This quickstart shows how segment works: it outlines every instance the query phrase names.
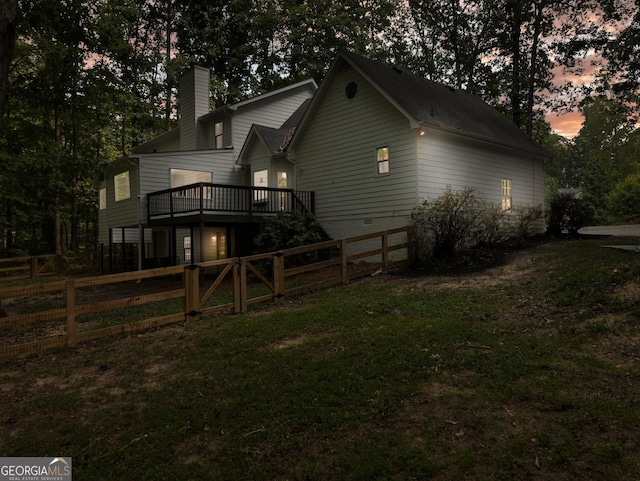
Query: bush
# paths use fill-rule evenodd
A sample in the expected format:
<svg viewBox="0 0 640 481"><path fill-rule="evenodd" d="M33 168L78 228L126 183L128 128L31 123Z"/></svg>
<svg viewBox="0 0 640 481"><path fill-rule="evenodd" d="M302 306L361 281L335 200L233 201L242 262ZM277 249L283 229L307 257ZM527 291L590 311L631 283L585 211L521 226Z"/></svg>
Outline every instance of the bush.
<svg viewBox="0 0 640 481"><path fill-rule="evenodd" d="M480 219L480 225L476 233L476 240L478 245L488 247L493 247L501 245L509 245L520 244L530 235L531 235L535 225L543 216L543 210L542 206L514 206L511 211L503 211L500 204L496 204L484 203L482 209L479 213Z"/></svg>
<svg viewBox="0 0 640 481"><path fill-rule="evenodd" d="M544 212L543 206L540 205L536 206L516 206L513 208L515 216L515 222L512 228L511 240L515 240L518 242L522 242L527 237L531 235L536 223L543 218Z"/></svg>
<svg viewBox="0 0 640 481"><path fill-rule="evenodd" d="M500 204L484 203L480 213L480 224L475 233L476 243L481 246L492 247L506 242L510 236L509 219L506 211L503 210Z"/></svg>
<svg viewBox="0 0 640 481"><path fill-rule="evenodd" d="M547 229L550 234L557 235L567 232L574 236L580 228L588 224L593 219L593 212L586 202L582 199L570 194L564 194L558 193L550 202L547 223Z"/></svg>
<svg viewBox="0 0 640 481"><path fill-rule="evenodd" d="M427 201L413 209L411 214L410 223L414 232L414 244L411 249L414 260L421 264L432 258L447 259L453 258L463 250L468 247L480 225L480 218L481 202L474 196L472 188L466 188L460 192L454 192L449 185L444 194L432 202Z"/></svg>
<svg viewBox="0 0 640 481"><path fill-rule="evenodd" d="M491 247L522 242L531 232L534 226L542 217L543 211L542 206L532 206L514 207L511 212L503 211L501 205L482 202L475 197L473 189L467 187L461 192L454 192L448 186L444 194L432 202L426 201L412 210L410 222L413 233L410 246L411 256L415 264L426 264L434 260L454 260L461 252L476 246Z"/></svg>
<svg viewBox="0 0 640 481"><path fill-rule="evenodd" d="M256 249L256 253L274 252L287 249L316 243L322 241L321 229L319 224L313 215L300 213L301 212L280 212L275 216L267 218L263 223L260 234L255 238L254 243ZM304 263L309 256L305 255L286 258L291 262L297 265Z"/></svg>
<svg viewBox="0 0 640 481"><path fill-rule="evenodd" d="M627 177L621 182L617 184L608 197L607 210L609 218L614 222L628 222L635 223L640 222L640 174L635 174Z"/></svg>

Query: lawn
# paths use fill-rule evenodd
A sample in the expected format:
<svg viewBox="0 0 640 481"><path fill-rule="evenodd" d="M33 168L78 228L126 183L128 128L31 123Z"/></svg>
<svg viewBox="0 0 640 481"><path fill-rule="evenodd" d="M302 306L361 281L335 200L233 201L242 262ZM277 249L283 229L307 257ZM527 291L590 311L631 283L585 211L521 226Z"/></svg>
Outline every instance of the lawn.
<svg viewBox="0 0 640 481"><path fill-rule="evenodd" d="M640 480L640 256L636 253L602 248L603 243L620 243L620 239L542 242L507 254L501 264L478 270L476 258L470 256L466 271L405 271L379 275L344 286L286 300L283 305L254 308L249 314L211 316L197 322L1 361L0 456L72 456L74 480L510 480Z"/></svg>

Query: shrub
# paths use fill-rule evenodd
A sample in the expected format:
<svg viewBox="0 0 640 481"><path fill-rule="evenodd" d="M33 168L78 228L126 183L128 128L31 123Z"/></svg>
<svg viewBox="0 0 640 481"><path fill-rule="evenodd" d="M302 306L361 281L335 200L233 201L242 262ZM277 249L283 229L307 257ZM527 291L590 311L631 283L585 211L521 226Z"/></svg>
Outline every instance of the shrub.
<svg viewBox="0 0 640 481"><path fill-rule="evenodd" d="M521 243L527 237L532 234L536 223L543 218L544 210L540 204L536 206L514 206L515 222L512 227L511 240L514 240Z"/></svg>
<svg viewBox="0 0 640 481"><path fill-rule="evenodd" d="M484 203L480 212L480 224L475 233L475 238L478 245L488 247L496 246L505 242L509 239L511 230L509 224L508 214L502 208L500 204Z"/></svg>
<svg viewBox="0 0 640 481"><path fill-rule="evenodd" d="M322 240L321 233L321 229L319 224L313 215L300 213L301 212L281 212L274 216L266 219L262 225L260 234L255 238L254 243L257 253L274 252L282 250L316 243ZM294 258L286 257L290 262L298 265L305 262L309 256L301 255Z"/></svg>
<svg viewBox="0 0 640 481"><path fill-rule="evenodd" d="M570 234L575 235L580 228L588 224L593 217L593 213L591 209L584 200L571 194L566 194L558 193L550 202L547 223L547 229L550 234L558 235L567 232Z"/></svg>
<svg viewBox="0 0 640 481"><path fill-rule="evenodd" d="M454 192L448 186L444 194L432 202L426 201L414 209L411 214L410 224L413 232L410 243L411 259L417 264L426 264L434 260L451 260L457 257L462 251L475 246L491 247L508 244L520 243L531 233L536 222L541 219L543 212L542 206L514 206L511 212L503 211L501 205L484 202L475 197L473 189L467 188L460 192Z"/></svg>
<svg viewBox="0 0 640 481"><path fill-rule="evenodd" d="M608 197L607 208L608 215L611 220L615 222L630 222L634 223L640 221L640 174L635 174L627 177L621 182L617 184Z"/></svg>
<svg viewBox="0 0 640 481"><path fill-rule="evenodd" d="M411 214L410 222L414 232L412 249L412 257L419 263L423 263L432 258L447 259L453 258L469 245L480 225L479 214L481 203L475 196L472 188L466 188L460 192L454 192L449 185L443 195L431 202L427 201L416 207Z"/></svg>

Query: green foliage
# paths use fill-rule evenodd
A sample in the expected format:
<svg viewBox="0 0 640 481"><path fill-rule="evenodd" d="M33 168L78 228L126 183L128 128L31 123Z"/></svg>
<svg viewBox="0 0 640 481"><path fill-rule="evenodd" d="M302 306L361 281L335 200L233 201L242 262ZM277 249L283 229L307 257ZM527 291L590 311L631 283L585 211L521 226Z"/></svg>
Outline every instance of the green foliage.
<svg viewBox="0 0 640 481"><path fill-rule="evenodd" d="M322 238L319 224L313 215L293 211L291 212L280 212L275 216L267 218L262 225L260 233L254 241L257 253L274 252L281 250L307 245L319 242Z"/></svg>
<svg viewBox="0 0 640 481"><path fill-rule="evenodd" d="M635 174L627 177L615 187L613 191L609 194L607 206L609 218L615 222L631 222L635 223L640 221L640 174Z"/></svg>
<svg viewBox="0 0 640 481"><path fill-rule="evenodd" d="M583 199L567 193L557 193L555 197L549 202L549 210L547 214L547 229L550 234L555 235L559 235L563 233L568 233L574 236L580 228L590 223L593 218L593 213L588 203Z"/></svg>

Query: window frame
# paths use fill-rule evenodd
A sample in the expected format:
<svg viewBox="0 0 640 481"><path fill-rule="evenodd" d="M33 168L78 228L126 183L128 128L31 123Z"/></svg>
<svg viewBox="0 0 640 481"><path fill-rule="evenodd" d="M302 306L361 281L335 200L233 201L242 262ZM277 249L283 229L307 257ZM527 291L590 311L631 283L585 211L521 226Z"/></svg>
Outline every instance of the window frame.
<svg viewBox="0 0 640 481"><path fill-rule="evenodd" d="M508 212L512 210L512 179L502 178L501 181L501 207L503 212Z"/></svg>
<svg viewBox="0 0 640 481"><path fill-rule="evenodd" d="M107 191L106 187L104 187L99 189L99 209L100 211L108 209L107 208Z"/></svg>
<svg viewBox="0 0 640 481"><path fill-rule="evenodd" d="M113 176L114 187L114 201L118 202L130 199L131 197L130 174L128 170L117 174Z"/></svg>
<svg viewBox="0 0 640 481"><path fill-rule="evenodd" d="M381 147L377 147L375 151L376 159L376 173L379 175L389 175L390 171L390 164L389 145ZM384 154L381 159L381 153Z"/></svg>
<svg viewBox="0 0 640 481"><path fill-rule="evenodd" d="M215 149L224 149L224 121L214 122L214 143Z"/></svg>
<svg viewBox="0 0 640 481"><path fill-rule="evenodd" d="M189 234L189 236L184 236L183 239L183 256L184 262L192 262L192 238Z"/></svg>
<svg viewBox="0 0 640 481"><path fill-rule="evenodd" d="M265 169L254 170L252 176L252 187L257 188L265 188L265 189L269 187L269 169L265 168ZM254 203L266 202L268 199L268 191L264 190L253 190L253 199ZM258 177L265 180L265 185L256 185L256 180Z"/></svg>

